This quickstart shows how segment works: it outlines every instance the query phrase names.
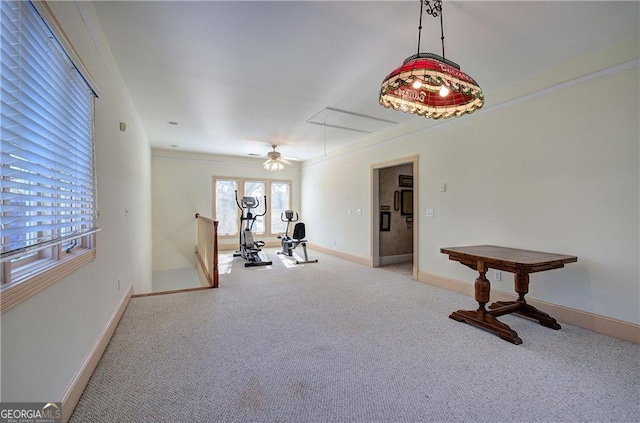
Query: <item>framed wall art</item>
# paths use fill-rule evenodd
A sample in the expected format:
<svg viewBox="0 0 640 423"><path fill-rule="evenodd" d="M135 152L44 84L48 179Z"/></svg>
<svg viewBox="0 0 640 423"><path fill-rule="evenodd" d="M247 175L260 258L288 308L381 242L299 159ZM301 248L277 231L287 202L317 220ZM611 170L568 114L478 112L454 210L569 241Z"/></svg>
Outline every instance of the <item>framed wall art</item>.
<svg viewBox="0 0 640 423"><path fill-rule="evenodd" d="M413 190L401 190L401 215L413 215Z"/></svg>
<svg viewBox="0 0 640 423"><path fill-rule="evenodd" d="M391 213L392 212L386 211L382 211L380 214L380 231L390 231Z"/></svg>
<svg viewBox="0 0 640 423"><path fill-rule="evenodd" d="M407 187L412 188L413 186L413 176L411 175L399 175L399 186L402 187Z"/></svg>

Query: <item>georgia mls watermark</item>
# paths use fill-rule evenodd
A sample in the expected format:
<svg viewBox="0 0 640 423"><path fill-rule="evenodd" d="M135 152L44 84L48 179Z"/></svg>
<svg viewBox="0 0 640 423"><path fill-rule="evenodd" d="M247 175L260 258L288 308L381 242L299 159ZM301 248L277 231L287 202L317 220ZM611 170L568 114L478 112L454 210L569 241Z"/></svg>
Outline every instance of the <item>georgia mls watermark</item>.
<svg viewBox="0 0 640 423"><path fill-rule="evenodd" d="M0 402L0 423L62 423L62 402L53 403L27 402Z"/></svg>

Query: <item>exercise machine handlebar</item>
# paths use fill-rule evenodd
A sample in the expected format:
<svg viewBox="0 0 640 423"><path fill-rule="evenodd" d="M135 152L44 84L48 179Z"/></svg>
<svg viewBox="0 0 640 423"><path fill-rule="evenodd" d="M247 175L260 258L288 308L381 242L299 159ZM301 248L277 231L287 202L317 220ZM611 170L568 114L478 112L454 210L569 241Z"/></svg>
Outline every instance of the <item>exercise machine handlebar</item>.
<svg viewBox="0 0 640 423"><path fill-rule="evenodd" d="M238 200L238 192L239 191L235 190L235 200L237 205L240 210L247 209L250 211L252 209L256 209L260 206L260 202L258 198L259 197L243 197L243 202L245 198L250 198L255 200L255 204L251 205L242 206ZM253 214L253 216L257 217L261 217L267 214L267 210L265 206L263 213L261 214ZM266 206L266 201L267 199L266 195L264 195L264 203Z"/></svg>
<svg viewBox="0 0 640 423"><path fill-rule="evenodd" d="M285 212L281 214L281 220L282 222L293 223L297 222L299 220L299 216L297 212L295 212L296 217L294 221L293 216L294 213L293 210L285 210ZM285 218L282 217L287 217L285 221Z"/></svg>

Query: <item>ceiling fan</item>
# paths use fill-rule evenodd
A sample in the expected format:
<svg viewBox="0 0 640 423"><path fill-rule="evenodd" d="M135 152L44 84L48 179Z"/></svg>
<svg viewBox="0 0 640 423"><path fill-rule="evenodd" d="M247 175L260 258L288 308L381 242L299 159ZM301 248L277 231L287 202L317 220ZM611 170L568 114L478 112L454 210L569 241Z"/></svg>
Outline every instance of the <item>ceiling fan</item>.
<svg viewBox="0 0 640 423"><path fill-rule="evenodd" d="M291 165L292 163L288 160L281 157L281 153L276 151L277 145L272 145L273 151L267 152L268 159L263 163L263 167L268 170L273 171L278 171L284 169L284 164Z"/></svg>

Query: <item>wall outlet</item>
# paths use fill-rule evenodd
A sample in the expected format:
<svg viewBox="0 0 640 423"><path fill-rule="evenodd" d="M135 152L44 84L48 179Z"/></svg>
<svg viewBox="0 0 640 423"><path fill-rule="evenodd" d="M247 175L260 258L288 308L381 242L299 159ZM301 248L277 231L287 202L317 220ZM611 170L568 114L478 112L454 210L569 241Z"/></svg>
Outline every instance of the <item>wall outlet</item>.
<svg viewBox="0 0 640 423"><path fill-rule="evenodd" d="M118 278L117 283L117 289L119 293L120 290L121 282Z"/></svg>
<svg viewBox="0 0 640 423"><path fill-rule="evenodd" d="M502 279L501 271L497 270L494 270L494 280L497 281L501 281Z"/></svg>

